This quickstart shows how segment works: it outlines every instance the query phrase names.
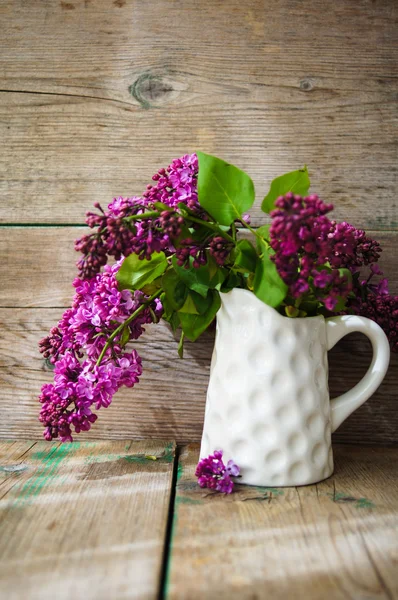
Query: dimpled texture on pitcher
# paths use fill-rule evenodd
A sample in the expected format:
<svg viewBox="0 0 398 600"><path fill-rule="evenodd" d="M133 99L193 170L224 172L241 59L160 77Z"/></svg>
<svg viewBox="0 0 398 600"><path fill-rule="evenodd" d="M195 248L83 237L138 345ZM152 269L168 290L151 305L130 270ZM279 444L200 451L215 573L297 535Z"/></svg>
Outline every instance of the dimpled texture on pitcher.
<svg viewBox="0 0 398 600"><path fill-rule="evenodd" d="M333 459L331 443L330 405L327 379L328 373L324 317L291 319L284 317L257 299L250 291L236 289L228 294L222 294L223 302L217 317L217 332L212 361L201 450L201 457L206 456L216 449L222 449L226 460L232 458L241 468L241 483L263 486L284 486L309 484L326 478L333 473Z"/></svg>

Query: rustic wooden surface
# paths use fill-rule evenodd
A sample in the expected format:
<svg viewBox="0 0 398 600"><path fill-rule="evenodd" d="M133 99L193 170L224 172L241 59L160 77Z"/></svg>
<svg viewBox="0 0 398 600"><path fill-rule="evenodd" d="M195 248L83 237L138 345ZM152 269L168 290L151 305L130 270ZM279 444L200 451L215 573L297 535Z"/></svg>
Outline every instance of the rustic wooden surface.
<svg viewBox="0 0 398 600"><path fill-rule="evenodd" d="M391 600L398 597L398 583L397 568L398 548L396 533L398 525L397 449L335 446L335 475L316 485L292 488L268 488L237 486L237 492L228 497L197 487L194 472L200 447L192 445L183 450L180 459L171 538L167 586L169 600L212 598L237 600L301 598L313 600L382 599Z"/></svg>
<svg viewBox="0 0 398 600"><path fill-rule="evenodd" d="M324 0L307 0L305 8L294 0L213 2L199 0L177 3L170 0L78 0L20 3L5 0L0 7L1 39L0 68L0 219L1 309L0 328L2 390L0 436L40 437L35 400L41 383L50 379L34 346L59 315L57 309L69 304L74 267L73 240L81 234L84 214L96 200L105 205L116 195L140 194L158 167L166 165L173 157L199 149L224 157L248 171L253 177L260 200L274 176L307 163L316 191L336 205L335 217L369 229L386 245L383 261L394 291L398 291L396 252L398 231L397 186L397 140L398 44L397 10L395 0L335 0L325 12ZM199 439L212 336L189 348L184 364L175 359L175 342L162 328L142 351L147 371L138 387L120 395L116 406L101 416L96 435L107 437L158 437L189 441ZM341 427L338 440L389 443L397 441L396 391L397 363L395 358L386 381L376 395ZM369 357L363 342L344 341L332 352L333 394L349 388L360 376ZM354 369L350 351L362 353ZM260 223L259 201L252 220Z"/></svg>
<svg viewBox="0 0 398 600"><path fill-rule="evenodd" d="M153 173L175 156L198 149L222 156L252 173L260 198L272 177L307 163L319 192L330 201L337 201L337 216L374 229L398 228L396 199L397 51L397 13L395 0L335 0L325 12L324 0L308 0L304 7L294 0L211 2L207 0L188 0L182 4L168 0L81 0L17 3L6 0L1 5L2 39L2 67L0 74L2 139L4 151L0 164L5 202L2 206L2 222L81 223L84 209L93 199L106 203L113 195L141 193Z"/></svg>
<svg viewBox="0 0 398 600"><path fill-rule="evenodd" d="M61 445L54 443L14 441L0 443L0 595L8 600L62 598L188 599L283 599L293 597L318 600L398 599L397 558L398 494L397 449L335 445L335 475L318 485L290 488L266 488L237 485L231 497L198 488L194 474L199 452L199 445L183 447L178 458L173 443L142 441L85 442Z"/></svg>
<svg viewBox="0 0 398 600"><path fill-rule="evenodd" d="M0 548L0 579L1 597L10 600L33 600L82 598L104 600L124 598L155 599L159 595L174 461L174 444L151 441L141 442L91 442L60 445L41 442L0 442L0 519L1 523Z"/></svg>

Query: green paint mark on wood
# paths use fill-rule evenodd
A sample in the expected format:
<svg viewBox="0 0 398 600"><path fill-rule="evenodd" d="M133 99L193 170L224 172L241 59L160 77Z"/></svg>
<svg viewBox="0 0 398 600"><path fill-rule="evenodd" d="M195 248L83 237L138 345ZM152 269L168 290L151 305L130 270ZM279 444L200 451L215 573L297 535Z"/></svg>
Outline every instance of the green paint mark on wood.
<svg viewBox="0 0 398 600"><path fill-rule="evenodd" d="M265 493L263 494L271 493L275 496L279 496L284 495L284 491L280 488L268 487L258 486L254 486L256 490L260 493Z"/></svg>
<svg viewBox="0 0 398 600"><path fill-rule="evenodd" d="M349 495L343 492L338 492L333 494L329 492L328 496L332 498L333 502L343 504L347 503L348 504L353 504L357 508L374 508L375 504L371 501L364 497L358 498Z"/></svg>
<svg viewBox="0 0 398 600"><path fill-rule="evenodd" d="M205 502L201 499L198 499L192 498L188 496L177 496L176 499L176 505L182 504L193 505L201 505Z"/></svg>
<svg viewBox="0 0 398 600"><path fill-rule="evenodd" d="M152 461L153 461L153 457L149 457L148 455L140 454L133 454L135 455L130 455L122 456L121 458L127 461L127 462L139 464L147 464ZM156 461L156 456L155 459Z"/></svg>
<svg viewBox="0 0 398 600"><path fill-rule="evenodd" d="M63 459L80 447L80 443L63 444L48 451L34 453L36 459L43 463L22 487L15 504L24 504L31 501L36 497L55 474L59 466Z"/></svg>
<svg viewBox="0 0 398 600"><path fill-rule="evenodd" d="M171 441L171 443L167 444L165 448L164 452L161 458L165 461L163 462L171 463L174 461L175 453L174 445Z"/></svg>
<svg viewBox="0 0 398 600"><path fill-rule="evenodd" d="M178 482L181 478L183 474L183 467L182 463L179 463L177 469L177 480Z"/></svg>
<svg viewBox="0 0 398 600"><path fill-rule="evenodd" d="M129 462L141 464L146 464L149 462L153 461L165 463L173 463L175 455L173 442L166 445L166 446L162 454L158 455L142 454L134 454L122 456L119 457Z"/></svg>
<svg viewBox="0 0 398 600"><path fill-rule="evenodd" d="M374 508L375 506L375 504L371 501L365 498L359 498L356 504L356 507L359 508Z"/></svg>

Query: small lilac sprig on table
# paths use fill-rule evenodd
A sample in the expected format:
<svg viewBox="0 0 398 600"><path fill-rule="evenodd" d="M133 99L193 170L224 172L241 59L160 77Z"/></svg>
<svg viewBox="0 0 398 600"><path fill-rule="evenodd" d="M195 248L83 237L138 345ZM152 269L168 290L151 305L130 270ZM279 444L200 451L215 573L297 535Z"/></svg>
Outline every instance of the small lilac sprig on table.
<svg viewBox="0 0 398 600"><path fill-rule="evenodd" d="M182 357L184 338L194 341L210 326L220 306L220 293L240 288L249 290L265 303L290 318L319 315L358 314L374 319L386 332L393 350L398 351L398 297L389 294L387 281L382 274L377 264L382 250L379 244L348 223L338 223L328 218L333 206L322 201L317 195L308 193L310 182L306 168L286 174L274 180L262 204L262 211L269 215L272 224L253 229L249 214L255 195L253 182L246 173L218 158L199 152L176 159L165 169L159 169L141 197L115 198L105 210L96 202L96 212L87 213L86 222L91 231L76 242L75 248L83 254L78 262L79 277L73 283L76 291L71 308L66 310L60 321L40 343L40 351L54 366L54 382L43 386L40 401L45 440L73 441L72 434L90 430L100 409L109 406L115 393L123 386L134 387L142 372L141 358L131 344L142 334L145 325L158 322L161 317L181 333L178 351ZM252 233L254 242L240 236L244 228ZM228 489L228 464L221 485ZM108 266L109 258L118 261L112 266Z"/></svg>
<svg viewBox="0 0 398 600"><path fill-rule="evenodd" d="M234 482L232 478L240 476L240 469L238 465L235 464L233 460L229 460L226 466L222 460L223 454L222 450L216 450L213 454L200 460L195 471L195 475L198 479L198 483L201 488L206 488L227 494L232 494L234 487Z"/></svg>

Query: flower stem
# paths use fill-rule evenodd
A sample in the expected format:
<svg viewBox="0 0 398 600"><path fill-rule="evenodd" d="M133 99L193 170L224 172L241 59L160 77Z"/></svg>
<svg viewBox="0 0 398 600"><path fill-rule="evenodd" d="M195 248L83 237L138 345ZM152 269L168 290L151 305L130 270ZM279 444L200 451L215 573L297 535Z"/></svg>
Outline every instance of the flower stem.
<svg viewBox="0 0 398 600"><path fill-rule="evenodd" d="M96 363L97 368L101 363L103 358L106 352L117 335L147 307L157 297L163 292L162 287L153 294L142 304L122 323L117 327L109 337Z"/></svg>
<svg viewBox="0 0 398 600"><path fill-rule="evenodd" d="M157 217L161 216L160 215L159 211L146 211L148 212L128 216L123 219L124 220L129 222L130 221L140 220L150 218Z"/></svg>
<svg viewBox="0 0 398 600"><path fill-rule="evenodd" d="M259 239L264 242L264 241L268 243L269 243L269 240L260 235L258 232L242 219L240 222L245 228L246 228Z"/></svg>
<svg viewBox="0 0 398 600"><path fill-rule="evenodd" d="M190 215L189 215L185 218L189 221L191 221L202 225L216 232L227 240L231 242L235 243L235 240L228 234L222 230L219 226L214 223L206 221Z"/></svg>

